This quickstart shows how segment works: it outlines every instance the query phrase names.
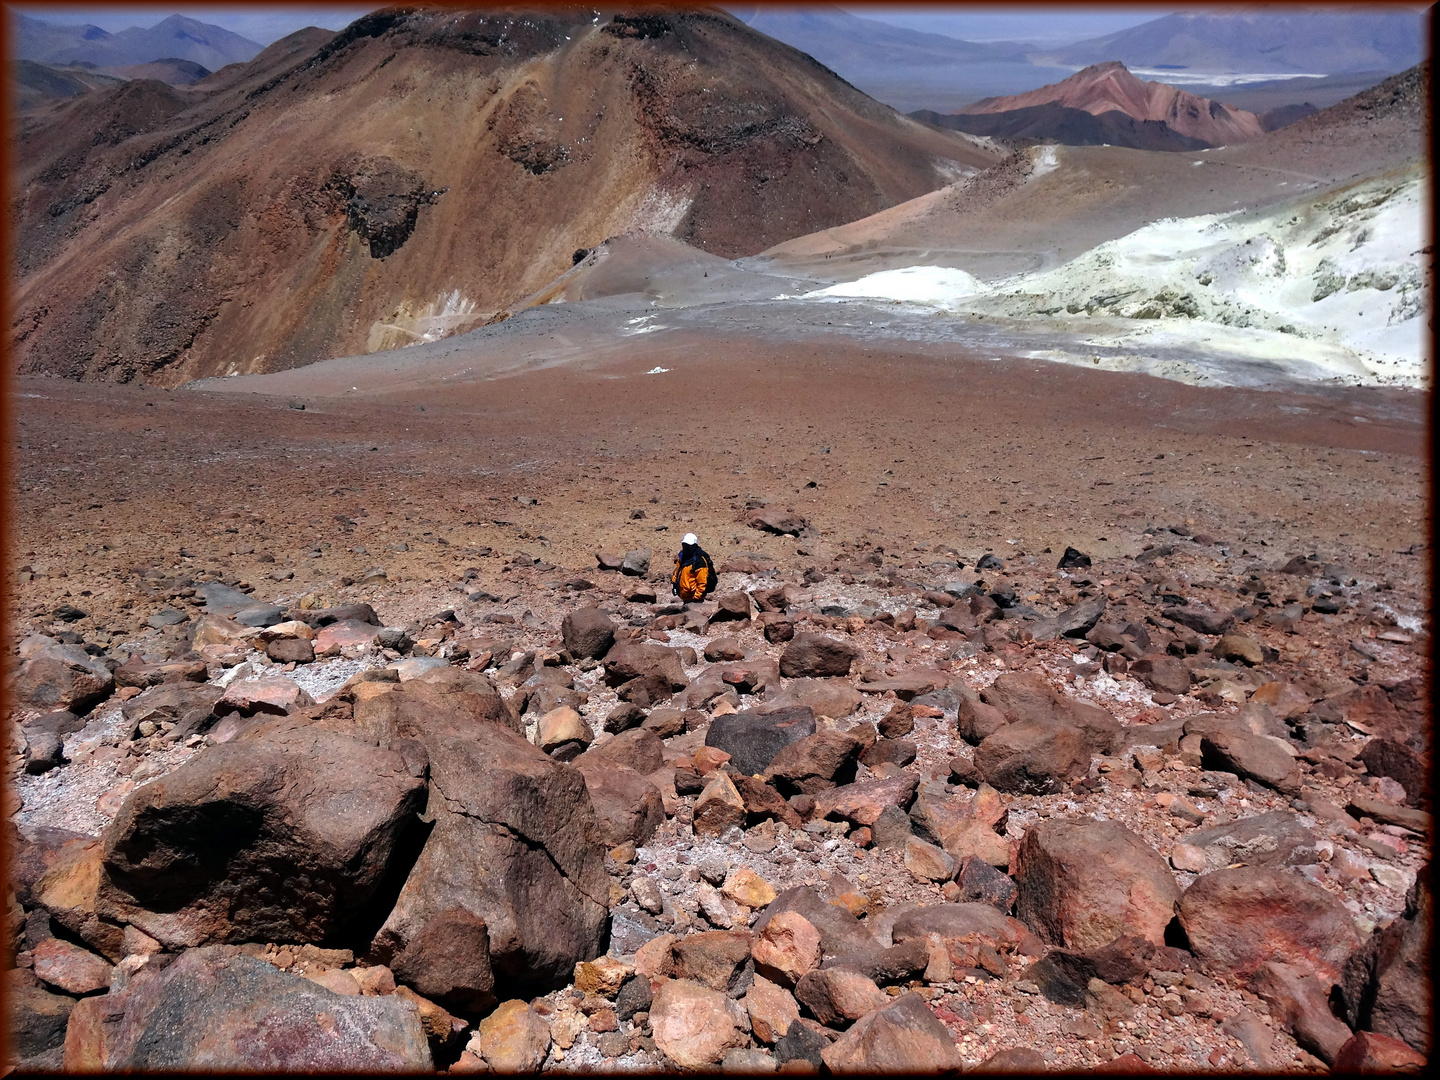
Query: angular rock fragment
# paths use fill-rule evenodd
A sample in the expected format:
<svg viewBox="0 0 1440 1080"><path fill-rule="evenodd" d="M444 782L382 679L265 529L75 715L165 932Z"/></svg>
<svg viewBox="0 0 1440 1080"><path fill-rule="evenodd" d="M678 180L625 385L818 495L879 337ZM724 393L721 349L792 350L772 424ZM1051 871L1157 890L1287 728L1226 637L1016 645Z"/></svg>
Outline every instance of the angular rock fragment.
<svg viewBox="0 0 1440 1080"><path fill-rule="evenodd" d="M1181 893L1164 860L1144 841L1117 822L1061 819L1043 823L1027 831L1017 853L1017 916L1047 942L1069 948L1097 949L1128 933L1161 945Z"/></svg>

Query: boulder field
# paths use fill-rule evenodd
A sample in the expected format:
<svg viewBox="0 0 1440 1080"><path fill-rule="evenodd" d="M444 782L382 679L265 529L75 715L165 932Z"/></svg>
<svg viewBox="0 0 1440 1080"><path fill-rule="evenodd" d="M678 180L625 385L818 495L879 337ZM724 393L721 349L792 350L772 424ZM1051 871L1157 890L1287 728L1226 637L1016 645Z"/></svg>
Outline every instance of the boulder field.
<svg viewBox="0 0 1440 1080"><path fill-rule="evenodd" d="M27 1068L76 1070L821 1071L1421 1068L1431 1049L1428 858L1431 835L1427 690L1403 634L1347 569L1295 557L1225 584L1194 571L1208 541L1177 531L1132 559L964 559L952 550L883 577L857 566L795 572L750 553L717 560L722 588L705 604L656 603L666 569L646 551L598 552L594 568L509 566L502 582L459 581L455 607L391 625L368 602L321 608L263 602L249 582L217 576L176 585L141 646L103 649L70 630L66 610L19 641L13 658L6 978L11 1061ZM1372 660L1365 679L1324 677L1328 659L1358 653Z"/></svg>

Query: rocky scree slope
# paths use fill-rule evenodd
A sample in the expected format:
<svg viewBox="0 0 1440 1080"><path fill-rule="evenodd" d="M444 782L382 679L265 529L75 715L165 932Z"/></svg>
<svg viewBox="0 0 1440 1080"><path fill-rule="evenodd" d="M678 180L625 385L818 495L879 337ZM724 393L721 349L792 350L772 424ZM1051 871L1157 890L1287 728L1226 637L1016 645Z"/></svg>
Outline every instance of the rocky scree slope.
<svg viewBox="0 0 1440 1080"><path fill-rule="evenodd" d="M11 338L19 370L88 379L176 384L195 377L280 370L321 359L407 345L472 328L557 276L580 250L635 228L668 233L724 258L752 254L782 240L858 218L940 187L999 156L971 139L920 125L867 98L812 60L713 9L598 15L565 8L509 13L389 8L366 16L321 43L307 30L184 91L145 79L73 102L19 138L14 222L19 277Z"/></svg>
<svg viewBox="0 0 1440 1080"><path fill-rule="evenodd" d="M972 565L948 547L885 573L879 551L801 570L740 552L720 561L721 593L701 606L658 604L665 574L646 551L599 552L593 569L566 570L525 558L456 582L454 607L391 627L364 601L327 608L262 601L243 580L174 581L143 638L105 649L71 629L90 615L68 606L31 625L15 656L11 767L19 804L7 827L13 873L5 969L16 1058L33 1068L432 1068L468 1071L706 1068L936 1071L941 1069L1418 1067L1430 1052L1427 878L1431 833L1425 632L1396 625L1393 588L1308 556L1260 561L1228 583L1210 578L1212 538L1175 525L1132 559L984 555ZM805 533L805 521L757 507L750 528Z"/></svg>

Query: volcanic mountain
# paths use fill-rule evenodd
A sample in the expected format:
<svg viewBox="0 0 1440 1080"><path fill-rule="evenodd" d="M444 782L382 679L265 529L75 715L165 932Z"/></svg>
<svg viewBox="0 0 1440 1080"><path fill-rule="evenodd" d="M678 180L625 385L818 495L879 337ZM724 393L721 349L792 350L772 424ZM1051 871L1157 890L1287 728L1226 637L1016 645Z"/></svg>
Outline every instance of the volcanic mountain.
<svg viewBox="0 0 1440 1080"><path fill-rule="evenodd" d="M754 253L783 240L866 216L994 164L1001 154L967 137L923 126L869 99L816 62L715 9L604 15L576 7L517 12L392 8L366 15L337 35L305 30L187 89L142 80L62 106L51 124L21 137L14 214L18 273L12 341L20 370L92 379L178 383L198 376L283 369L330 357L400 346L474 327L555 278L581 250L633 229L659 231L726 258Z"/></svg>
<svg viewBox="0 0 1440 1080"><path fill-rule="evenodd" d="M1193 149L1253 140L1266 133L1259 116L1191 94L1177 87L1137 79L1121 62L1112 61L1087 67L1063 81L1022 94L981 100L960 111L962 116L1010 117L1017 130L1009 133L999 119L989 121L985 134L1021 134L1019 128L1031 127L1023 133L1045 138L1033 129L1034 110L1048 106L1052 125L1059 130L1049 136L1063 142L1066 113L1054 112L1054 107L1087 113L1123 130L1125 123L1108 114L1117 113L1137 124L1163 124L1170 132L1199 144L1141 148ZM1074 118L1082 132L1088 122Z"/></svg>

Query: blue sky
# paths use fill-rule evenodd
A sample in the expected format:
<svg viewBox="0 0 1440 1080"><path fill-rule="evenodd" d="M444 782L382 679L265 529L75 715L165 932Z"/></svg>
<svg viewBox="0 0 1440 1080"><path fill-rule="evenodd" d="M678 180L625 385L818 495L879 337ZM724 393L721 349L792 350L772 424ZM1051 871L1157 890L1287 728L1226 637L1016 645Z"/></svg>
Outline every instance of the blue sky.
<svg viewBox="0 0 1440 1080"><path fill-rule="evenodd" d="M900 26L977 41L1010 40L1056 45L1113 32L1176 11L1177 7L1082 7L1075 5L1056 7L1021 4L996 5L990 8L969 5L889 6L841 5L854 14ZM8 6L29 15L56 23L91 23L113 33L134 26L148 27L175 13L226 28L264 45L308 25L337 30L381 4L207 5L170 4L148 5L18 4Z"/></svg>

